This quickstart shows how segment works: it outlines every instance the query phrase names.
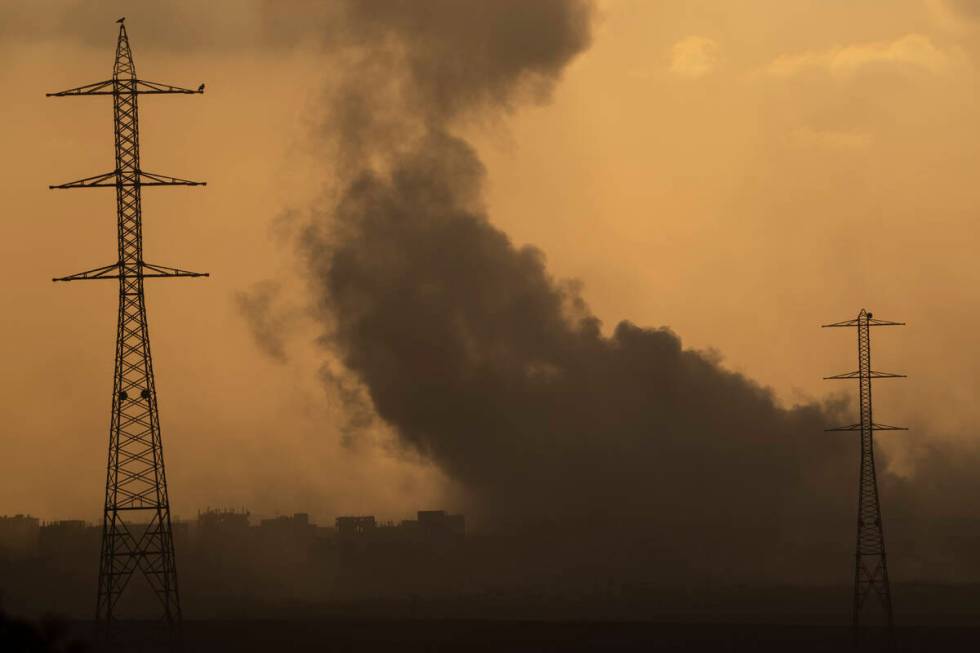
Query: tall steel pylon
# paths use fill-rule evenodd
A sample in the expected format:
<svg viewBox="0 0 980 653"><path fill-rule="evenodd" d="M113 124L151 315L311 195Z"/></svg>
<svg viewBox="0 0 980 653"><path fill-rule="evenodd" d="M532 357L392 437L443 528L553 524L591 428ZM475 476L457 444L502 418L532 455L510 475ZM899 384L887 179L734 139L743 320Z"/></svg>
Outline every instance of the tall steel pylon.
<svg viewBox="0 0 980 653"><path fill-rule="evenodd" d="M885 612L889 639L894 640L894 620L875 464L873 433L877 431L908 430L904 428L874 423L872 411L872 379L889 378L905 378L905 375L874 371L871 366L871 348L870 327L904 325L904 323L874 319L872 314L862 308L856 319L826 325L822 327L856 327L857 337L859 370L824 378L854 380L859 380L860 423L826 430L831 431L861 431L860 471L853 608L853 636L856 644L860 641L862 611L869 596L875 594Z"/></svg>
<svg viewBox="0 0 980 653"><path fill-rule="evenodd" d="M141 187L146 186L196 186L205 184L147 172L140 167L137 99L140 94L201 94L205 86L192 90L138 79L123 18L120 22L112 79L47 95L57 97L111 95L114 102L115 169L108 173L49 187L60 189L115 187L116 191L118 235L118 260L113 264L53 280L62 281L119 279L118 322L96 615L96 622L105 634L114 617L116 606L130 578L138 568L162 604L164 620L173 627L180 623L181 615L169 501L144 298L144 279L154 277L199 277L208 275L147 263L143 257L141 210Z"/></svg>

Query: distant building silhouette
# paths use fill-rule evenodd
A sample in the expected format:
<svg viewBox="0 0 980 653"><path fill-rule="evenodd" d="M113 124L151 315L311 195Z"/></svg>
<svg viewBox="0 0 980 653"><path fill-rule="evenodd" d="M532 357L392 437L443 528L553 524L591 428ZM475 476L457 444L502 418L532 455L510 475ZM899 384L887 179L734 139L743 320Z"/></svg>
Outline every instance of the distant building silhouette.
<svg viewBox="0 0 980 653"><path fill-rule="evenodd" d="M361 536L365 535L374 531L377 526L376 520L374 516L343 516L335 519L337 535L342 538Z"/></svg>
<svg viewBox="0 0 980 653"><path fill-rule="evenodd" d="M291 517L287 516L279 516L272 518L261 520L259 526L260 531L267 533L273 533L303 538L311 536L315 527L311 524L307 513L294 513Z"/></svg>
<svg viewBox="0 0 980 653"><path fill-rule="evenodd" d="M9 555L21 557L33 553L38 548L39 532L39 519L23 514L18 514L11 516L0 516L0 551Z"/></svg>
<svg viewBox="0 0 980 653"><path fill-rule="evenodd" d="M199 510L196 523L196 538L201 541L240 541L247 536L250 526L249 518L250 513L244 509L240 511L221 509L208 509L202 513Z"/></svg>
<svg viewBox="0 0 980 653"><path fill-rule="evenodd" d="M465 534L465 518L462 514L451 515L442 510L429 510L427 511L418 511L418 522L419 526L426 535L432 537L454 536L461 537Z"/></svg>
<svg viewBox="0 0 980 653"><path fill-rule="evenodd" d="M468 565L464 517L441 510L419 510L413 519L383 522L370 515L337 517L332 526L318 526L307 512L257 518L246 509L205 509L190 521L173 520L173 537L184 552L181 587L213 610L232 610L242 602L265 605L269 601L318 601L440 593L459 587ZM78 519L44 522L24 514L0 518L0 587L15 605L35 605L40 610L56 609L63 614L86 617L90 606L89 588L95 579L91 561L100 555L101 527ZM155 598L136 587L127 613L141 618L155 614ZM128 527L142 530L146 525L131 523Z"/></svg>
<svg viewBox="0 0 980 653"><path fill-rule="evenodd" d="M90 553L98 554L101 532L100 528L81 520L60 520L43 523L39 530L38 552L45 558L72 558Z"/></svg>
<svg viewBox="0 0 980 653"><path fill-rule="evenodd" d="M448 537L461 538L465 535L465 517L459 514L453 515L443 510L418 510L416 520L403 520L398 524L390 523L378 523L374 516L344 516L336 518L336 528L337 536L342 539L373 537L389 540L401 538L405 540L418 541L422 539L444 538Z"/></svg>

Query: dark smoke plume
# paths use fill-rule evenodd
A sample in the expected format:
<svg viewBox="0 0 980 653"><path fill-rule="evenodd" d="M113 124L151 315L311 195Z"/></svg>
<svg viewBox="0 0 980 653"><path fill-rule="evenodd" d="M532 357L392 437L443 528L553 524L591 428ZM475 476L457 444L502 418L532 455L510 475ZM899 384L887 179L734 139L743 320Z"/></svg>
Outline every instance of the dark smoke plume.
<svg viewBox="0 0 980 653"><path fill-rule="evenodd" d="M465 489L472 513L486 526L565 534L546 554L558 568L591 559L605 574L648 568L687 577L692 573L738 578L847 582L856 488L856 443L847 436L823 434L826 425L846 421L841 405L781 407L768 390L722 367L716 355L684 349L674 332L621 322L607 337L574 285L551 278L540 250L516 246L488 220L482 201L485 170L472 147L455 134L461 122L491 121L526 101L544 101L568 64L589 46L593 8L585 0L383 1L344 3L324 41L340 74L330 80L323 136L337 180L301 238L324 328L323 340L361 383L375 411L407 446L435 462ZM905 496L904 521L924 525L934 499L915 501L909 483L889 476L881 460L883 491ZM925 482L943 466L926 466Z"/></svg>
<svg viewBox="0 0 980 653"><path fill-rule="evenodd" d="M328 332L323 339L362 382L379 417L392 426L404 444L436 462L465 488L473 512L487 525L511 528L565 528L630 533L664 559L685 559L725 532L731 553L715 555L714 567L729 567L754 544L794 542L822 504L848 524L850 504L843 489L834 496L823 491L832 477L842 489L851 466L838 465L850 451L841 441L819 443L823 455L814 460L814 438L830 418L816 405L783 410L766 390L739 375L723 370L713 356L683 349L679 339L667 329L649 330L624 322L607 338L574 286L549 277L540 250L516 247L488 221L482 203L484 169L473 149L452 132L462 120L492 118L524 101L543 101L570 61L590 44L591 5L577 0L536 2L370 2L345 5L343 29L330 46L347 71L332 87L325 131L341 175L333 206L314 218L303 242Z"/></svg>
<svg viewBox="0 0 980 653"><path fill-rule="evenodd" d="M258 344L265 354L282 363L287 359L286 350L286 342L290 320L290 315L275 305L280 292L279 284L269 281L258 283L247 291L239 291L234 298L238 309L248 322Z"/></svg>

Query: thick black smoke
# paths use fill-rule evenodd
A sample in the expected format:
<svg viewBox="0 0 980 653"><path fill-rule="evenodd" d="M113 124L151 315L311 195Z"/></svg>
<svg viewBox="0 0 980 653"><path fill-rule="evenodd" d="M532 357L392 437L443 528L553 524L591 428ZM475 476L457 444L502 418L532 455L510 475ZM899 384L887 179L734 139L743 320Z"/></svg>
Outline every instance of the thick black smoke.
<svg viewBox="0 0 980 653"><path fill-rule="evenodd" d="M337 178L302 236L323 327L323 340L361 383L375 411L407 446L435 462L466 490L471 512L485 525L563 534L546 554L558 568L602 561L595 574L635 573L640 567L689 578L692 573L717 577L848 582L857 477L857 443L852 436L822 432L827 425L845 421L841 405L781 407L768 390L722 367L714 355L685 349L674 332L622 323L606 336L574 286L549 277L541 251L515 245L488 220L483 204L484 169L473 148L456 134L463 122L490 122L525 101L543 101L568 64L589 46L593 8L586 0L384 1L343 3L326 42L333 62L323 135ZM941 455L923 467L927 491L916 494L908 483L880 472L885 492L904 496L903 521L923 527L937 523L932 479L944 475Z"/></svg>
<svg viewBox="0 0 980 653"><path fill-rule="evenodd" d="M817 440L832 417L816 406L781 409L767 390L721 367L713 356L685 349L668 329L644 329L624 321L607 337L574 286L549 277L540 250L516 247L488 219L482 205L484 169L472 147L452 132L460 122L508 111L522 101L542 101L569 62L589 45L592 7L580 0L447 2L376 2L347 4L342 40L333 42L336 58L349 66L333 84L325 132L341 170L335 199L305 232L304 244L327 331L324 340L362 382L377 414L394 428L402 442L432 460L465 488L472 511L486 525L513 528L573 528L590 549L601 545L590 532L622 542L627 533L641 555L688 564L697 557L710 572L767 573L780 563L743 557L764 541L772 551L794 545L817 520L837 531L853 521L846 481L853 474L852 449L842 440ZM708 553L721 533L727 541L726 551Z"/></svg>
<svg viewBox="0 0 980 653"><path fill-rule="evenodd" d="M606 338L573 287L562 286L548 276L539 250L515 248L479 209L482 169L472 150L457 138L432 135L383 174L366 171L352 183L331 217L332 242L310 241L308 252L334 325L330 341L365 384L379 416L395 427L402 440L433 460L471 491L479 513L499 524L544 520L605 523L672 534L684 546L725 533L730 543L794 541L799 517L835 511L850 523L851 501L840 501L852 471L852 449L841 440L819 437L831 417L814 405L788 410L778 407L769 392L741 376L723 370L711 357L683 348L674 333L622 323ZM840 496L828 496L827 488L837 486Z"/></svg>

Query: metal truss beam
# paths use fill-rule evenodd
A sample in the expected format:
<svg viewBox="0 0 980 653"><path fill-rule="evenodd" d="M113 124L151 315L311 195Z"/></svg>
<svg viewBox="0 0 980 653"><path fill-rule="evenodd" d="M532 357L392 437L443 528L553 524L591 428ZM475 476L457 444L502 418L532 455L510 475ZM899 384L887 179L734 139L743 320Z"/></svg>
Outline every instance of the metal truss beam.
<svg viewBox="0 0 980 653"><path fill-rule="evenodd" d="M127 80L132 89L119 90L115 79L90 84L57 92L47 93L46 97L62 97L108 95L117 95L121 93L142 95L147 94L153 95L158 94L204 94L204 88L203 84L196 90L155 82L140 79Z"/></svg>
<svg viewBox="0 0 980 653"><path fill-rule="evenodd" d="M905 427L899 427L876 423L872 423L869 427L859 423L850 425L824 429L828 432L853 431L861 431L868 428L873 431L905 431L909 429Z"/></svg>
<svg viewBox="0 0 980 653"><path fill-rule="evenodd" d="M206 186L206 182L193 181L139 170L135 171L135 176L125 175L119 169L110 172L56 185L50 185L49 189L103 188L114 188L130 186L172 186L176 185L191 186Z"/></svg>
<svg viewBox="0 0 980 653"><path fill-rule="evenodd" d="M194 272L171 267L156 265L140 261L137 275L143 278L164 278L187 277L193 278L204 277L210 277L209 273ZM118 262L110 265L101 267L62 277L52 278L53 282L63 282L87 280L104 280L125 278L119 272L120 268Z"/></svg>
<svg viewBox="0 0 980 653"><path fill-rule="evenodd" d="M905 326L904 322L887 321L873 318L868 313L868 318L864 323L858 318L850 320L822 325L822 328L847 327L864 327L887 326Z"/></svg>
<svg viewBox="0 0 980 653"><path fill-rule="evenodd" d="M851 380L860 379L862 373L860 370L826 377L824 377L824 380ZM907 375L875 371L870 371L870 378L907 378Z"/></svg>

